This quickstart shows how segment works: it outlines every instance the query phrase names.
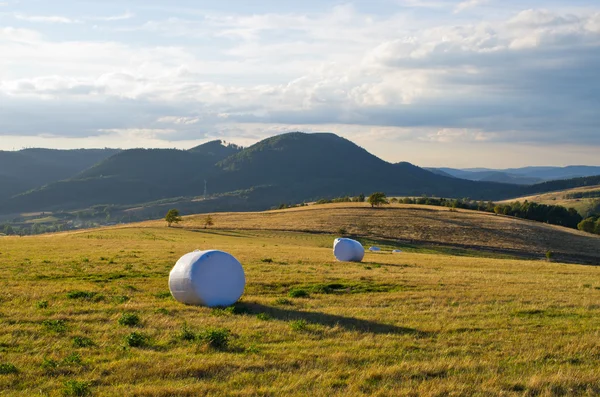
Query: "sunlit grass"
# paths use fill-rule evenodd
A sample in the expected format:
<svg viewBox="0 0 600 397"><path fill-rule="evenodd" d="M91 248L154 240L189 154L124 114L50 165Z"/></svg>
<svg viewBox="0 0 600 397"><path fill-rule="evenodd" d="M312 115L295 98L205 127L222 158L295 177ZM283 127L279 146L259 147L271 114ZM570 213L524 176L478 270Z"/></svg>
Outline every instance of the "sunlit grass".
<svg viewBox="0 0 600 397"><path fill-rule="evenodd" d="M110 229L51 236L0 238L0 395L75 395L81 393L97 396L298 395L330 396L379 395L593 395L600 393L600 267L532 261L417 253L367 253L363 263L338 263L332 258L332 235L307 233L212 230L196 231L162 227ZM180 256L195 249L218 248L232 253L244 264L248 284L241 302L232 308L213 309L181 305L169 296L167 283L169 271ZM292 291L306 291L305 297Z"/></svg>

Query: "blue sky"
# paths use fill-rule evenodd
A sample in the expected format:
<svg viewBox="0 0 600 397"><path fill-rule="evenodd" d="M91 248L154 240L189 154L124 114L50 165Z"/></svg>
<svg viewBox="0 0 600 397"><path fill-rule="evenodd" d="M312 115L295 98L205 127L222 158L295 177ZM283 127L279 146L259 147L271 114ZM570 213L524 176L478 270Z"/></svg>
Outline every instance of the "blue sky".
<svg viewBox="0 0 600 397"><path fill-rule="evenodd" d="M84 1L0 0L0 151L30 147L167 147L188 148L214 138L247 145L269 136L290 131L333 132L350 139L390 162L407 161L423 166L486 167L583 164L600 165L600 8L598 1L398 0L289 2L272 0L238 1Z"/></svg>

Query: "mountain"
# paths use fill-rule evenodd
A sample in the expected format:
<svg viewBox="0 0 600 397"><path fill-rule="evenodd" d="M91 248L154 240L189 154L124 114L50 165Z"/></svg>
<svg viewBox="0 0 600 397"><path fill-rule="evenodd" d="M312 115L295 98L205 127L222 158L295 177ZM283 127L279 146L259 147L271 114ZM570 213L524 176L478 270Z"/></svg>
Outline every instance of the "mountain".
<svg viewBox="0 0 600 397"><path fill-rule="evenodd" d="M217 161L219 161L235 154L242 150L243 148L237 145L233 144L228 144L221 140L214 140L195 147L188 150L190 152L213 158Z"/></svg>
<svg viewBox="0 0 600 397"><path fill-rule="evenodd" d="M433 172L447 175L458 178L476 181L482 181L504 183L524 185L529 185L541 182L544 180L543 179L525 175L498 170L478 169L468 169L468 170L448 168L426 168Z"/></svg>
<svg viewBox="0 0 600 397"><path fill-rule="evenodd" d="M73 177L84 170L112 155L120 151L115 149L67 150L35 149L25 149L20 151L0 151L0 200L10 197L18 193L56 181Z"/></svg>
<svg viewBox="0 0 600 397"><path fill-rule="evenodd" d="M210 142L190 150L142 149L122 151L68 180L54 183L2 203L2 212L12 212L83 208L98 204L112 204L129 205L175 197L203 195L206 180L209 194L218 194L251 189L252 194L246 194L246 199L267 207L283 202L295 202L342 195L356 195L380 190L390 194L419 196L424 194L451 197L467 197L482 199L513 196L518 194L513 185L469 181L438 175L408 163L391 164L380 159L353 143L333 134L289 133L266 139L245 149L224 145L221 141Z"/></svg>
<svg viewBox="0 0 600 397"><path fill-rule="evenodd" d="M11 212L30 211L36 209L49 210L83 208L99 204L112 204L129 205L173 197L203 194L204 181L218 171L215 167L216 163L231 154L236 153L242 149L234 145L226 145L219 141L214 141L196 147L191 150L161 149L134 149L121 151L67 180L52 183L7 201L3 205L3 212Z"/></svg>
<svg viewBox="0 0 600 397"><path fill-rule="evenodd" d="M431 172L439 171L450 175L459 178L478 181L488 181L529 185L552 180L569 179L600 175L600 167L594 166L577 166L557 167L530 167L503 169L470 168L464 169L442 168L428 168Z"/></svg>

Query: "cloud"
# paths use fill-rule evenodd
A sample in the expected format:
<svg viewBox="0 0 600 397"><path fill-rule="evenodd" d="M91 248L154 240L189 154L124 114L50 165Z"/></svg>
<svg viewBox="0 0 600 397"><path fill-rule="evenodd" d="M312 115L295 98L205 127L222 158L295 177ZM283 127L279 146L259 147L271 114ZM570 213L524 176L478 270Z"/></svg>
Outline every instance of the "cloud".
<svg viewBox="0 0 600 397"><path fill-rule="evenodd" d="M29 15L19 14L17 13L13 16L18 20L36 23L48 23L71 24L77 24L82 23L82 21L62 16L49 16Z"/></svg>
<svg viewBox="0 0 600 397"><path fill-rule="evenodd" d="M203 14L195 19L169 16L139 25L108 27L112 40L53 41L35 31L13 28L0 29L0 52L7 54L0 66L0 100L9 105L0 110L0 136L51 134L72 139L88 136L137 136L144 141L190 142L203 137L249 140L295 129L349 131L352 136L361 137L361 130L378 132L377 138L422 144L566 144L575 141L587 145L600 145L597 127L600 123L597 71L600 67L600 14L551 10L525 10L503 18L447 24L439 21L414 21L406 14L366 15L349 6L341 6L319 14ZM148 41L146 45L120 41L120 36L137 35L140 31Z"/></svg>
<svg viewBox="0 0 600 397"><path fill-rule="evenodd" d="M453 13L457 14L468 9L474 8L479 6L489 1L490 0L468 0L460 2L455 8Z"/></svg>
<svg viewBox="0 0 600 397"><path fill-rule="evenodd" d="M99 21L105 21L110 22L115 21L119 21L131 19L135 17L135 14L132 13L128 11L122 14L103 17L96 17L90 18L88 19Z"/></svg>

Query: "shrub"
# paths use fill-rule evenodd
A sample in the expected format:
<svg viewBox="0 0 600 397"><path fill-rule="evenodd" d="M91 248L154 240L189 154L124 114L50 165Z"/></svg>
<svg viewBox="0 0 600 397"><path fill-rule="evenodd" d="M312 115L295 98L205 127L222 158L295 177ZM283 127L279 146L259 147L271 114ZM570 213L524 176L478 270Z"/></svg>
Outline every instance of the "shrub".
<svg viewBox="0 0 600 397"><path fill-rule="evenodd" d="M301 331L306 329L308 324L306 321L306 320L301 319L299 320L295 320L290 322L290 326L292 330L297 331Z"/></svg>
<svg viewBox="0 0 600 397"><path fill-rule="evenodd" d="M265 258L261 259L261 262L266 263L272 263L273 261L273 259L271 258Z"/></svg>
<svg viewBox="0 0 600 397"><path fill-rule="evenodd" d="M550 261L553 259L554 255L553 251L548 250L545 255L547 260Z"/></svg>
<svg viewBox="0 0 600 397"><path fill-rule="evenodd" d="M72 339L73 346L77 348L82 348L94 346L94 343L90 338L77 336Z"/></svg>
<svg viewBox="0 0 600 397"><path fill-rule="evenodd" d="M49 304L48 301L44 300L43 300L36 302L36 307L39 309L44 309L48 308Z"/></svg>
<svg viewBox="0 0 600 397"><path fill-rule="evenodd" d="M257 319L264 321L268 321L272 319L272 317L267 313L260 313L256 315Z"/></svg>
<svg viewBox="0 0 600 397"><path fill-rule="evenodd" d="M344 236L347 235L347 229L343 227L341 227L336 231L338 235Z"/></svg>
<svg viewBox="0 0 600 397"><path fill-rule="evenodd" d="M0 363L0 375L2 375L15 374L19 372L16 366L11 363Z"/></svg>
<svg viewBox="0 0 600 397"><path fill-rule="evenodd" d="M63 359L63 364L68 365L80 365L82 362L81 356L77 353L74 352L72 353Z"/></svg>
<svg viewBox="0 0 600 397"><path fill-rule="evenodd" d="M140 321L139 316L133 313L123 313L121 317L119 318L118 322L120 325L132 327L138 326L140 325Z"/></svg>
<svg viewBox="0 0 600 397"><path fill-rule="evenodd" d="M179 335L179 338L185 341L193 341L197 339L197 334L192 330L188 327L187 323L184 323L181 328Z"/></svg>
<svg viewBox="0 0 600 397"><path fill-rule="evenodd" d="M64 333L66 330L66 322L63 320L43 320L42 325L49 331L60 333Z"/></svg>
<svg viewBox="0 0 600 397"><path fill-rule="evenodd" d="M205 342L211 347L217 349L223 349L227 348L229 342L230 334L230 330L223 328L210 328L203 332L199 335L199 339Z"/></svg>
<svg viewBox="0 0 600 397"><path fill-rule="evenodd" d="M309 293L306 291L302 289L293 289L289 291L288 296L294 298L304 298L309 297Z"/></svg>
<svg viewBox="0 0 600 397"><path fill-rule="evenodd" d="M293 303L290 299L286 298L279 298L274 301L274 304L279 305L293 305Z"/></svg>
<svg viewBox="0 0 600 397"><path fill-rule="evenodd" d="M69 380L64 383L63 395L66 396L84 397L90 395L90 387L89 383L80 381L73 380Z"/></svg>
<svg viewBox="0 0 600 397"><path fill-rule="evenodd" d="M125 337L125 342L127 346L134 347L143 347L147 345L148 343L148 337L142 333L137 332L133 332Z"/></svg>
<svg viewBox="0 0 600 397"><path fill-rule="evenodd" d="M95 297L97 294L96 292L80 291L76 290L67 293L67 297L70 299L78 299L89 300Z"/></svg>

